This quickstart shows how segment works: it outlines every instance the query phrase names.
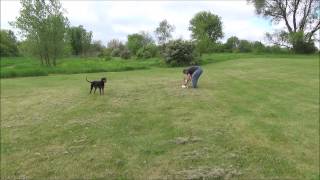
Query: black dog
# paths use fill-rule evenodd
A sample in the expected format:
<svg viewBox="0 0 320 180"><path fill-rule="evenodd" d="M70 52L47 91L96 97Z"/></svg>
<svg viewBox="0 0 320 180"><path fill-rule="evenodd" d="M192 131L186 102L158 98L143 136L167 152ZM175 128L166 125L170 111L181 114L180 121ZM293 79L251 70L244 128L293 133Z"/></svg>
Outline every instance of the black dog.
<svg viewBox="0 0 320 180"><path fill-rule="evenodd" d="M86 80L90 83L91 83L90 95L91 93L93 88L95 88L94 91L95 94L97 88L99 88L100 95L101 95L101 91L102 89L102 94L104 94L104 85L107 81L108 80L104 77L100 79L102 80L98 81L89 81L86 76Z"/></svg>

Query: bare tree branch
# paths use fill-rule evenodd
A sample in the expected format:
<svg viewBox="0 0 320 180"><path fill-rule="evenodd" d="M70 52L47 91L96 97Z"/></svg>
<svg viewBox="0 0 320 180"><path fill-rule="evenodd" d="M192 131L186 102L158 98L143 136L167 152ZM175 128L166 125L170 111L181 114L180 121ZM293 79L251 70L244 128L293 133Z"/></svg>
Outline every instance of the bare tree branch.
<svg viewBox="0 0 320 180"><path fill-rule="evenodd" d="M289 49L293 48L283 43L275 42L276 41L272 42L275 46L276 45L288 48Z"/></svg>
<svg viewBox="0 0 320 180"><path fill-rule="evenodd" d="M292 28L289 23L287 17L287 11L286 13L287 5L287 0L286 1L285 5L284 5L282 0L275 0L275 1L278 5L280 9L281 13L282 16L285 21L287 27L290 33L294 32L293 31Z"/></svg>
<svg viewBox="0 0 320 180"><path fill-rule="evenodd" d="M311 41L312 37L317 30L320 30L320 22L319 20L316 26L315 26L313 30L311 30L308 34L307 32L306 36L309 42Z"/></svg>
<svg viewBox="0 0 320 180"><path fill-rule="evenodd" d="M273 33L273 37L271 42L274 44L287 47L296 48L295 50L299 51L304 52L303 47L309 48L316 39L315 35L320 29L320 24L318 11L320 7L320 0L249 0L254 3L258 13L266 17L270 17L272 22L278 23L280 22L284 22L285 26L280 32Z"/></svg>
<svg viewBox="0 0 320 180"><path fill-rule="evenodd" d="M302 31L304 30L307 23L307 19L310 14L311 8L313 1L314 0L309 0L309 3L307 0L304 4L303 16L299 24L299 30Z"/></svg>
<svg viewBox="0 0 320 180"><path fill-rule="evenodd" d="M296 15L300 2L300 0L294 0L293 11L293 20L294 32L296 32L297 28Z"/></svg>

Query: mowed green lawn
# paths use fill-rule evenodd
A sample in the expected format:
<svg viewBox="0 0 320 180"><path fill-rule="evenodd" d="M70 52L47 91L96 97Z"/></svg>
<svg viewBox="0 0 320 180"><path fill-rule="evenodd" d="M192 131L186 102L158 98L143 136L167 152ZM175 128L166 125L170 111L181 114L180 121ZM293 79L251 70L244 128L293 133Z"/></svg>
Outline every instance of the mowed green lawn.
<svg viewBox="0 0 320 180"><path fill-rule="evenodd" d="M319 59L316 57L307 59L263 58L240 59L203 65L204 72L200 80L198 90L180 88L182 77L182 68L153 68L145 70L89 74L55 75L40 77L1 79L1 179L25 178L30 179L197 179L212 179L319 179ZM89 85L85 80L86 75L91 79L97 79L107 75L108 79L105 96L89 95Z"/></svg>

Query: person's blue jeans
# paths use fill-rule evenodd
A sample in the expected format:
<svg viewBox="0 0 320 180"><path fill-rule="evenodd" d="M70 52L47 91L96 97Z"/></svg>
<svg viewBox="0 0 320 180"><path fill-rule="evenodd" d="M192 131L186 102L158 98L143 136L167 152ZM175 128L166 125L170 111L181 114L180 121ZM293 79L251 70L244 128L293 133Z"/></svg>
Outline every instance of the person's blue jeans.
<svg viewBox="0 0 320 180"><path fill-rule="evenodd" d="M192 86L193 88L197 88L197 86L198 80L201 75L203 71L199 66L198 68L192 75Z"/></svg>

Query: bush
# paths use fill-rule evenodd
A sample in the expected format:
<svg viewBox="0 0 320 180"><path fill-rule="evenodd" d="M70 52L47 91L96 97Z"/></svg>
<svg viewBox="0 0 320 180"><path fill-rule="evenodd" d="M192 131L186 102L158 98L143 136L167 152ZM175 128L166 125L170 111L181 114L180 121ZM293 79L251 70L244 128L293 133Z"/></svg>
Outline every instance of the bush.
<svg viewBox="0 0 320 180"><path fill-rule="evenodd" d="M113 58L109 55L106 56L105 57L104 55L103 60L108 61L112 59Z"/></svg>
<svg viewBox="0 0 320 180"><path fill-rule="evenodd" d="M278 45L274 45L270 46L266 46L264 49L265 54L266 53L277 54L286 54L290 53L289 49L287 48L282 48Z"/></svg>
<svg viewBox="0 0 320 180"><path fill-rule="evenodd" d="M107 61L112 59L111 54L112 50L111 52L111 49L107 48L104 48L98 55L98 57L103 59L103 60Z"/></svg>
<svg viewBox="0 0 320 180"><path fill-rule="evenodd" d="M37 76L48 76L48 72L45 69L41 68L33 68L27 67L29 68L22 67L18 69L2 69L1 72L1 78L19 77Z"/></svg>
<svg viewBox="0 0 320 180"><path fill-rule="evenodd" d="M244 53L251 52L252 51L252 47L250 42L246 40L240 40L239 45L239 51Z"/></svg>
<svg viewBox="0 0 320 180"><path fill-rule="evenodd" d="M177 40L169 41L170 42L166 44L165 52L164 55L166 64L172 66L191 65L198 64L200 59L195 50L195 45L191 41L187 41L180 39Z"/></svg>
<svg viewBox="0 0 320 180"><path fill-rule="evenodd" d="M201 55L204 53L208 53L213 50L212 49L214 43L209 40L211 39L205 38L204 39L198 40L195 42L195 46L197 53L199 53Z"/></svg>
<svg viewBox="0 0 320 180"><path fill-rule="evenodd" d="M130 51L126 48L124 48L120 53L120 57L124 59L129 59L131 56Z"/></svg>
<svg viewBox="0 0 320 180"><path fill-rule="evenodd" d="M123 44L120 40L116 39L114 39L110 40L107 44L107 48L111 50L111 51L118 48L121 49L125 46Z"/></svg>
<svg viewBox="0 0 320 180"><path fill-rule="evenodd" d="M151 35L147 33L142 31L142 32L129 35L128 34L128 39L126 44L127 46L127 47L133 55L137 55L138 50L143 47L148 45L149 44L153 44L154 42Z"/></svg>
<svg viewBox="0 0 320 180"><path fill-rule="evenodd" d="M105 53L105 52L99 57L106 61L108 61L112 59L111 54L110 52Z"/></svg>
<svg viewBox="0 0 320 180"><path fill-rule="evenodd" d="M14 31L8 30L2 30L1 28L0 35L0 56L3 57L8 56L6 57L13 56L18 56L19 54L18 45L18 41L17 43L16 37L13 32Z"/></svg>
<svg viewBox="0 0 320 180"><path fill-rule="evenodd" d="M138 50L136 54L138 58L145 58L143 59L151 58L156 56L158 51L157 46L154 44L149 44L145 46L144 46Z"/></svg>
<svg viewBox="0 0 320 180"><path fill-rule="evenodd" d="M317 50L313 41L307 41L303 32L299 31L300 32L292 33L289 36L289 42L292 44L293 48L292 48L295 53L308 54L315 53L316 51Z"/></svg>
<svg viewBox="0 0 320 180"><path fill-rule="evenodd" d="M228 38L224 46L225 47L225 51L228 52L237 52L238 50L239 45L240 41L238 37L234 36L230 36L232 37Z"/></svg>
<svg viewBox="0 0 320 180"><path fill-rule="evenodd" d="M261 53L265 52L265 47L261 42L257 41L256 41L252 43L252 50L253 52L258 54Z"/></svg>
<svg viewBox="0 0 320 180"><path fill-rule="evenodd" d="M228 51L225 47L225 45L220 42L216 42L218 43L212 43L210 47L210 51L208 52L216 52L220 53L223 52L227 52Z"/></svg>
<svg viewBox="0 0 320 180"><path fill-rule="evenodd" d="M116 48L112 50L111 55L113 57L119 57L121 52L121 49L120 48Z"/></svg>

